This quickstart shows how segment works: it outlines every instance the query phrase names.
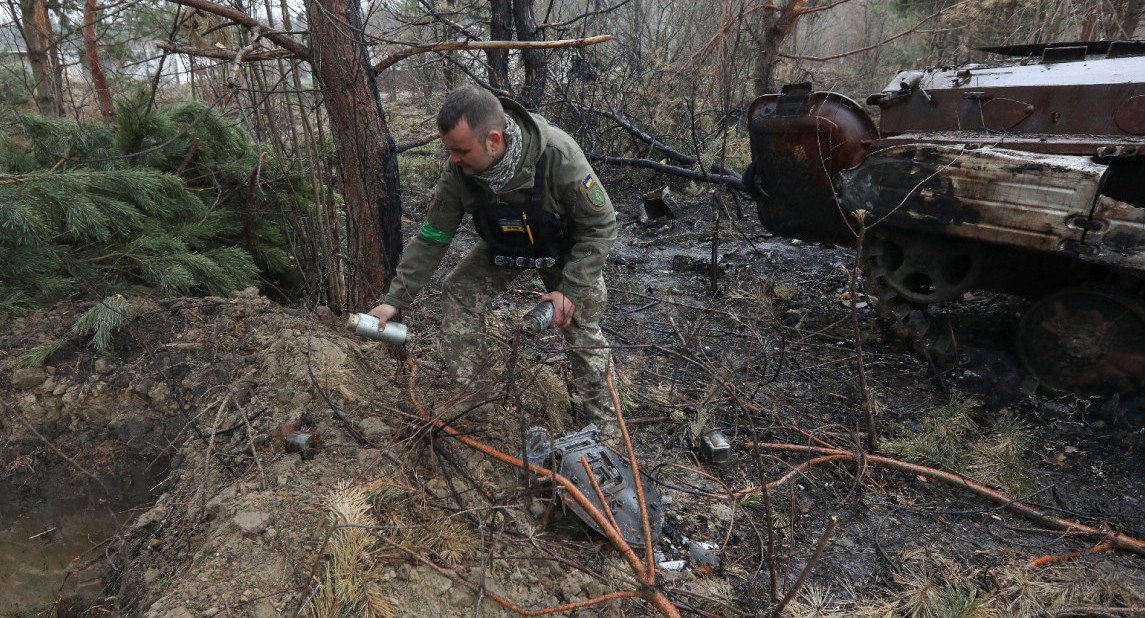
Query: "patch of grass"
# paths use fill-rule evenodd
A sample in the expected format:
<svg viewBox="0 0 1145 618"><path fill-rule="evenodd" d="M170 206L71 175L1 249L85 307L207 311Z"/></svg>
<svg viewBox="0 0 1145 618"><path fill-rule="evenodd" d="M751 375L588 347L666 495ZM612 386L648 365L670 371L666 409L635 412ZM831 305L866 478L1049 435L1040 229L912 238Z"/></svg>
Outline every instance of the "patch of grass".
<svg viewBox="0 0 1145 618"><path fill-rule="evenodd" d="M341 527L333 530L327 548L328 557L321 587L310 604L306 608L306 615L316 618L347 616L360 616L368 618L380 618L394 615L393 608L380 584L379 562L371 557L375 541L368 530L356 527ZM377 525L371 515L366 492L343 481L337 485L327 500L326 506L329 518L334 525Z"/></svg>
<svg viewBox="0 0 1145 618"><path fill-rule="evenodd" d="M361 488L368 496L380 524L388 528L384 533L387 538L423 555L432 555L451 565L457 565L478 553L481 542L462 518L443 516L441 511L426 504L420 494L402 486L393 484L387 479L379 479ZM434 491L443 495L450 490L438 478L431 482ZM404 554L394 555L394 550L388 546L380 548L392 557L408 558Z"/></svg>
<svg viewBox="0 0 1145 618"><path fill-rule="evenodd" d="M1069 607L1139 607L1145 604L1145 591L1134 585L1132 575L1112 561L1104 561L1097 564L1068 564L1051 569L1031 570L1025 566L1028 556L1014 556L1006 564L995 564L985 569L975 568L929 548L918 548L898 554L890 586L837 589L809 583L786 611L794 618L999 618L1032 618L1054 613Z"/></svg>
<svg viewBox="0 0 1145 618"><path fill-rule="evenodd" d="M894 581L899 591L897 595L902 614L910 618L993 618L1001 616L989 603L978 598L976 590L978 571L957 562L953 557L926 549L918 549L904 552L902 567L895 572Z"/></svg>
<svg viewBox="0 0 1145 618"><path fill-rule="evenodd" d="M936 615L945 618L976 618L981 616L994 615L994 612L987 610L985 604L977 598L976 590L972 589L966 590L953 586L947 585L945 589L939 596L939 611Z"/></svg>
<svg viewBox="0 0 1145 618"><path fill-rule="evenodd" d="M430 145L415 153L404 153L398 156L398 161L400 180L403 188L407 187L424 192L430 192L435 185L443 165L443 158L440 154L440 148Z"/></svg>
<svg viewBox="0 0 1145 618"><path fill-rule="evenodd" d="M1030 479L1024 470L1022 459L1030 443L1031 435L1024 422L1010 411L1004 410L983 424L974 419L975 404L956 391L947 404L935 408L918 420L922 430L884 440L882 447L886 453L906 460L933 466L970 478L980 483L1018 495L1024 495L1032 491Z"/></svg>

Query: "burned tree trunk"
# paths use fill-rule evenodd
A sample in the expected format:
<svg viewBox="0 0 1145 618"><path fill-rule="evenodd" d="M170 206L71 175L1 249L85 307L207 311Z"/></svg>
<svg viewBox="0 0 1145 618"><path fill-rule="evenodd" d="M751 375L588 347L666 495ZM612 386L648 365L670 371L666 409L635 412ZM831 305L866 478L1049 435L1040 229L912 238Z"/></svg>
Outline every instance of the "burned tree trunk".
<svg viewBox="0 0 1145 618"><path fill-rule="evenodd" d="M1140 0L1126 0L1121 12L1121 18L1117 38L1132 39L1139 21L1141 9L1141 4Z"/></svg>
<svg viewBox="0 0 1145 618"><path fill-rule="evenodd" d="M489 67L487 79L493 88L506 92L512 92L508 71L509 57L509 50L504 48L486 50L486 56ZM511 0L490 0L490 40L510 40L512 36L512 11Z"/></svg>
<svg viewBox="0 0 1145 618"><path fill-rule="evenodd" d="M349 304L351 310L365 310L379 302L401 253L400 210L400 187L395 143L390 133L367 52L358 0L306 0L311 40L310 60L324 97L339 158L339 173L346 206L350 279Z"/></svg>
<svg viewBox="0 0 1145 618"><path fill-rule="evenodd" d="M544 93L545 81L547 74L547 61L544 52L539 49L523 49L522 54L522 60L525 70L525 79L521 94L518 98L527 109L534 110L538 109ZM518 41L537 41L537 27L534 13L533 0L513 0L513 14Z"/></svg>

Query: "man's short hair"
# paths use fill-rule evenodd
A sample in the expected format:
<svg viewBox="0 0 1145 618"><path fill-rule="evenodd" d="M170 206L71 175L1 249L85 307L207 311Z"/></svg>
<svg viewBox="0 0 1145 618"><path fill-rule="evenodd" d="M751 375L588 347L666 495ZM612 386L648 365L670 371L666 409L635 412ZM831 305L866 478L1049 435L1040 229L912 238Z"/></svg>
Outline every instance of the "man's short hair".
<svg viewBox="0 0 1145 618"><path fill-rule="evenodd" d="M505 131L504 111L499 100L489 91L473 85L466 85L458 88L449 93L437 117L438 130L443 134L455 128L463 117L479 141L483 141L492 130Z"/></svg>

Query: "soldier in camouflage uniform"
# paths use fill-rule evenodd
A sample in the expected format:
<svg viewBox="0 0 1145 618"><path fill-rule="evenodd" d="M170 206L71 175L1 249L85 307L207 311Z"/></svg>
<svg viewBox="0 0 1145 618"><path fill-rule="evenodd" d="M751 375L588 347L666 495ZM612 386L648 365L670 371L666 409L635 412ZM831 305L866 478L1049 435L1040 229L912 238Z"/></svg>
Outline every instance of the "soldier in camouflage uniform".
<svg viewBox="0 0 1145 618"><path fill-rule="evenodd" d="M415 297L436 270L465 214L470 214L481 239L446 278L442 286L442 317L446 365L462 382L480 381L491 368L484 318L491 301L525 269L536 269L548 292L540 298L554 303L553 327L560 327L568 345L574 383L584 403L585 414L607 434L616 432L615 412L604 379L611 357L599 325L608 295L601 270L616 236L615 212L608 196L574 139L514 102L469 85L450 92L437 120L442 142L450 151L451 164L443 170L420 232L406 246L398 271L382 303L369 312L380 319L379 328Z"/></svg>

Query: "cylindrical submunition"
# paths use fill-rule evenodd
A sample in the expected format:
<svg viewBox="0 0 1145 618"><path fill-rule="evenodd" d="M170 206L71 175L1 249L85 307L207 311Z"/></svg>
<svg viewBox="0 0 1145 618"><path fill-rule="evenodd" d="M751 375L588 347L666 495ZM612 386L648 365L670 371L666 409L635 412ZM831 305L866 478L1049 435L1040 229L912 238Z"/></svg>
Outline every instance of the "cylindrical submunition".
<svg viewBox="0 0 1145 618"><path fill-rule="evenodd" d="M552 302L547 301L540 303L526 314L522 321L522 325L525 330L534 333L539 333L549 328L552 322L554 314L554 307Z"/></svg>
<svg viewBox="0 0 1145 618"><path fill-rule="evenodd" d="M351 315L348 320L348 327L354 330L357 335L393 344L399 345L405 342L407 334L406 325L395 321L387 321L384 329L378 330L379 318L368 314L360 313Z"/></svg>

